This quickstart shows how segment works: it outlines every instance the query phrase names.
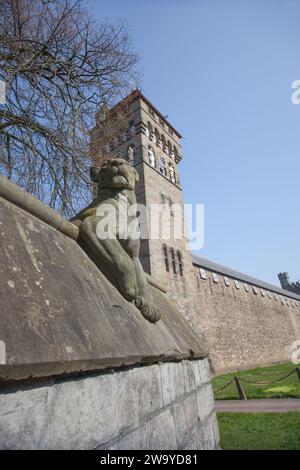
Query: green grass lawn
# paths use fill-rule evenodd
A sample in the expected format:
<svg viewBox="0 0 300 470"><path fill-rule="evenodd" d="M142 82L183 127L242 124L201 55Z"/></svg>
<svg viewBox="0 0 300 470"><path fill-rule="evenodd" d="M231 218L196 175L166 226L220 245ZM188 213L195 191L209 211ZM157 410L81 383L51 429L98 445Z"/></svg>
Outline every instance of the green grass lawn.
<svg viewBox="0 0 300 470"><path fill-rule="evenodd" d="M243 387L246 394L247 398L288 398L286 397L300 398L300 382L296 373L280 382L268 385L252 385L242 382ZM238 376L242 379L244 378L250 381L271 381L287 374L295 368L295 365L291 364L282 364L269 367L236 372L214 377L212 381L214 392L230 381L234 376ZM215 399L238 399L238 395L235 383L234 383L219 393L215 393Z"/></svg>
<svg viewBox="0 0 300 470"><path fill-rule="evenodd" d="M220 445L222 449L229 450L300 450L300 413L295 412L281 413L226 413L217 413L220 432Z"/></svg>

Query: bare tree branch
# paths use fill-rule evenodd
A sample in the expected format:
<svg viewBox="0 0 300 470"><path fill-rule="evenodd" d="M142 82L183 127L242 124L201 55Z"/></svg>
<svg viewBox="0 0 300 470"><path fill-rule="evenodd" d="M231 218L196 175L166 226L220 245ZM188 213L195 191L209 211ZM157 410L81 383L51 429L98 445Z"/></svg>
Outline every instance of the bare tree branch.
<svg viewBox="0 0 300 470"><path fill-rule="evenodd" d="M125 23L121 22L115 25L105 21L99 25L85 9L81 0L0 0L0 79L6 83L6 103L0 106L0 171L68 217L88 200L92 191L87 174L91 161L89 149L89 130L93 128L96 112L122 99L137 82L137 56L132 50ZM125 121L125 114L123 110L122 125L115 126L114 133L119 132ZM107 134L108 141L114 137L111 129L103 129Z"/></svg>

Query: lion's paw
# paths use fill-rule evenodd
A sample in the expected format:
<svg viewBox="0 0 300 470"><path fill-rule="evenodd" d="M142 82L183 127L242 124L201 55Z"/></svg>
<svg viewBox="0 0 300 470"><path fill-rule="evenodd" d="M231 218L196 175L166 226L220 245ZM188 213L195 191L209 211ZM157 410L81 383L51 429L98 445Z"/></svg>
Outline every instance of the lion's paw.
<svg viewBox="0 0 300 470"><path fill-rule="evenodd" d="M161 317L160 312L156 309L155 309L151 303L149 303L147 299L143 297L137 297L135 300L135 305L140 311L145 319L146 319L152 323L156 323Z"/></svg>

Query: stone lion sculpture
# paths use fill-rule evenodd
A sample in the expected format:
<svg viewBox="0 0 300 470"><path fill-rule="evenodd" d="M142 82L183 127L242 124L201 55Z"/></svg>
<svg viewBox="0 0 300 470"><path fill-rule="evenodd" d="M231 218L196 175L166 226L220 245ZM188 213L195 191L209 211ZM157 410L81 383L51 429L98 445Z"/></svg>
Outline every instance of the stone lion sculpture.
<svg viewBox="0 0 300 470"><path fill-rule="evenodd" d="M72 218L71 222L79 227L80 241L96 259L107 278L113 279L116 286L125 299L134 303L146 319L153 323L157 322L160 318L160 314L153 304L149 286L143 269L139 259L140 241L139 226L136 208L136 202L135 187L139 177L135 169L123 159L115 158L107 161L99 169L91 167L91 179L98 185L98 194L91 204L79 212L76 216ZM131 231L125 234L119 224L120 201L125 201L128 209L126 213L127 221L135 228L133 237ZM107 220L107 208L110 215L116 213L115 231L115 236L111 236L105 233L105 216L108 223L113 221Z"/></svg>

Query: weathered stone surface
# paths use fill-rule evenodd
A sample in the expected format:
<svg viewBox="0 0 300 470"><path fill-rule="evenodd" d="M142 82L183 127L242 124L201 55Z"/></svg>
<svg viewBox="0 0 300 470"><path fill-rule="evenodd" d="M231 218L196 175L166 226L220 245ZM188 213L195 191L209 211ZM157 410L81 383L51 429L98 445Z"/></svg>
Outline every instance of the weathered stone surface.
<svg viewBox="0 0 300 470"><path fill-rule="evenodd" d="M177 437L178 449L184 448L187 444L192 445L192 441L193 442L191 438L192 430L198 422L198 413L196 393L193 393L188 396L174 405L174 417L176 432Z"/></svg>
<svg viewBox="0 0 300 470"><path fill-rule="evenodd" d="M147 423L147 432L148 448L153 450L176 449L178 448L174 418L170 410L171 409L166 409L156 417L148 422Z"/></svg>
<svg viewBox="0 0 300 470"><path fill-rule="evenodd" d="M197 392L198 414L200 420L202 421L211 413L214 408L214 401L212 388L211 384L207 384L200 388Z"/></svg>
<svg viewBox="0 0 300 470"><path fill-rule="evenodd" d="M161 367L162 389L163 399L164 405L167 405L173 401L179 396L184 394L185 388L183 370L181 363L164 363L159 367Z"/></svg>
<svg viewBox="0 0 300 470"><path fill-rule="evenodd" d="M214 414L211 414L205 421L204 423L201 423L201 430L202 438L199 443L202 449L207 450L211 450L215 448L214 445L215 441L214 422Z"/></svg>
<svg viewBox="0 0 300 470"><path fill-rule="evenodd" d="M93 377L82 380L78 379L66 382L59 383L51 387L49 391L47 407L47 425L39 448L64 449L68 448L71 441L73 449L92 449L96 447L99 442L105 442L116 436L120 427L118 411L118 389L117 374L105 374L99 377Z"/></svg>
<svg viewBox="0 0 300 470"><path fill-rule="evenodd" d="M13 393L0 393L0 449L37 449L47 422L47 399L49 391L49 387L44 386L31 390L17 391Z"/></svg>
<svg viewBox="0 0 300 470"><path fill-rule="evenodd" d="M45 380L38 386L34 384L21 389L19 382L5 387L0 394L0 449L178 449L217 448L219 440L216 418L213 412L214 405L211 387L205 385L192 392L188 392L180 386L180 393L174 393L167 404L163 402L162 379L163 370L160 364L126 369L109 373L95 374L89 377L81 377L66 380L52 379ZM177 370L172 369L172 376L176 377L181 374L184 382L184 373L180 361L172 364ZM173 383L176 388L177 380Z"/></svg>
<svg viewBox="0 0 300 470"><path fill-rule="evenodd" d="M147 367L136 368L118 373L118 385L119 421L121 427L133 426L137 426L144 415L146 415L163 407L163 401L160 369L157 364Z"/></svg>
<svg viewBox="0 0 300 470"><path fill-rule="evenodd" d="M123 438L118 442L111 446L110 449L115 450L139 450L148 449L148 445L147 434L146 423L145 425L140 427L135 431L134 431Z"/></svg>
<svg viewBox="0 0 300 470"><path fill-rule="evenodd" d="M210 361L207 360L203 361L196 361L195 364L196 369L198 366L200 380L200 384L204 384L210 382L211 380L211 372L209 362Z"/></svg>
<svg viewBox="0 0 300 470"><path fill-rule="evenodd" d="M196 382L194 369L192 361L182 361L183 370L185 386L186 391L189 392L196 389Z"/></svg>
<svg viewBox="0 0 300 470"><path fill-rule="evenodd" d="M0 227L0 295L2 302L0 321L0 340L4 342L6 347L6 365L0 365L0 379L18 379L33 376L47 376L61 373L96 369L163 360L188 358L191 354L195 357L203 357L207 355L204 340L197 335L166 296L151 286L153 298L156 306L162 313L162 318L157 325L151 324L142 317L136 307L131 303L126 301L107 280L74 240L5 200L0 198L0 219L2 223Z"/></svg>

